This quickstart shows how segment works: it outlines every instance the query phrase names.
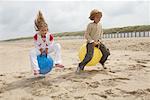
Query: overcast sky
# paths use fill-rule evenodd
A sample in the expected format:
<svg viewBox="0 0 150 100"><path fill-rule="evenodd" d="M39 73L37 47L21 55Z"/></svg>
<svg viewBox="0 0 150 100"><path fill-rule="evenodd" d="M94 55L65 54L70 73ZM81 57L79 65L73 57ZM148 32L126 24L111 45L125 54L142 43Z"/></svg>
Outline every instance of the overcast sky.
<svg viewBox="0 0 150 100"><path fill-rule="evenodd" d="M136 1L118 1L66 1L15 1L4 1L0 0L0 40L18 37L31 36L35 34L34 24L34 20L38 12L38 10L41 10L49 26L49 31L53 33L57 32L61 32L78 31L85 30L87 25L90 21L88 18L91 10L94 9L98 9L102 11L103 13L103 17L101 21L103 28L120 27L124 26L141 25L146 24L146 25L150 24L150 2L149 0L145 1L140 0Z"/></svg>

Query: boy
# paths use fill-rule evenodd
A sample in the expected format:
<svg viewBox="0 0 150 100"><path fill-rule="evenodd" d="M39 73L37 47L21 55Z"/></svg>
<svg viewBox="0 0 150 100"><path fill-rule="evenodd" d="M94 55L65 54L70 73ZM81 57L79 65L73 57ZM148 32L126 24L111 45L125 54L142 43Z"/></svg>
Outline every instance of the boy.
<svg viewBox="0 0 150 100"><path fill-rule="evenodd" d="M106 68L104 65L105 62L110 54L109 50L104 46L105 45L101 43L101 41L103 33L102 27L100 23L99 23L101 19L102 15L102 12L99 11L95 9L91 11L89 19L93 21L93 22L88 24L87 29L85 33L85 37L87 41L87 45L86 46L87 52L84 59L82 59L84 60L80 62L77 68L77 71L75 72L79 73L84 70L84 68L88 62L92 59L94 50L94 47L98 47L101 51L103 55L100 61L99 60L99 64L100 62L105 70Z"/></svg>
<svg viewBox="0 0 150 100"><path fill-rule="evenodd" d="M61 47L59 43L54 43L54 38L51 33L48 32L48 26L43 17L42 12L41 14L40 10L37 16L37 19L35 21L35 25L36 31L38 31L34 36L34 41L35 49L33 49L30 53L31 66L32 66L34 73L34 75L38 75L39 73L40 67L39 69L37 58L38 55L42 55L43 53L47 53L45 54L48 55L52 52L55 52L55 62L54 62L56 67L64 68L62 67L64 67L61 63Z"/></svg>

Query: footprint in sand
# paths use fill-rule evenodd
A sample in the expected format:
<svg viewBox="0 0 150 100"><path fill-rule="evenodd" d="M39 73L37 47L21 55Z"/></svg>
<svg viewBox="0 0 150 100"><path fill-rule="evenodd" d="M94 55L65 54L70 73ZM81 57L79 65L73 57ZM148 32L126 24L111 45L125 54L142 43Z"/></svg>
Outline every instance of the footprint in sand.
<svg viewBox="0 0 150 100"><path fill-rule="evenodd" d="M150 92L150 88L147 88L146 91Z"/></svg>
<svg viewBox="0 0 150 100"><path fill-rule="evenodd" d="M108 95L112 97L129 97L130 94L125 93L128 92L119 88L112 88L114 89L110 88L112 89L108 89L104 91L105 95ZM145 99L144 98L144 100L145 100Z"/></svg>
<svg viewBox="0 0 150 100"><path fill-rule="evenodd" d="M34 98L30 97L22 97L19 99L24 100L34 100Z"/></svg>
<svg viewBox="0 0 150 100"><path fill-rule="evenodd" d="M69 99L69 97L68 93L62 93L55 95L51 96L52 99L57 100L62 100L63 97L63 100L65 99L65 100Z"/></svg>
<svg viewBox="0 0 150 100"><path fill-rule="evenodd" d="M0 74L0 76L6 76L4 74Z"/></svg>
<svg viewBox="0 0 150 100"><path fill-rule="evenodd" d="M126 54L125 54L124 56L130 56Z"/></svg>
<svg viewBox="0 0 150 100"><path fill-rule="evenodd" d="M2 91L4 90L0 89L0 94L4 92Z"/></svg>
<svg viewBox="0 0 150 100"><path fill-rule="evenodd" d="M116 61L120 61L120 59L116 59Z"/></svg>
<svg viewBox="0 0 150 100"><path fill-rule="evenodd" d="M108 87L112 87L117 85L115 81L113 80L107 79L103 79L101 85Z"/></svg>
<svg viewBox="0 0 150 100"><path fill-rule="evenodd" d="M107 97L108 96L100 93L89 93L92 95L97 95L98 96L106 99Z"/></svg>
<svg viewBox="0 0 150 100"><path fill-rule="evenodd" d="M141 64L137 64L135 65L128 65L130 66L126 69L131 70L140 70L144 68L144 67L148 67L146 66Z"/></svg>
<svg viewBox="0 0 150 100"><path fill-rule="evenodd" d="M104 91L106 95L108 95L114 97L118 97L119 95L115 93L112 89L109 89Z"/></svg>
<svg viewBox="0 0 150 100"><path fill-rule="evenodd" d="M95 81L90 83L88 82L85 83L89 86L88 87L94 88L98 88L100 84L98 81Z"/></svg>
<svg viewBox="0 0 150 100"><path fill-rule="evenodd" d="M116 78L113 78L113 80L131 80L129 78L125 78L120 77Z"/></svg>
<svg viewBox="0 0 150 100"><path fill-rule="evenodd" d="M6 85L6 81L4 80L0 80L0 85Z"/></svg>
<svg viewBox="0 0 150 100"><path fill-rule="evenodd" d="M78 99L80 100L84 98L83 96L75 96L74 98L75 100Z"/></svg>
<svg viewBox="0 0 150 100"><path fill-rule="evenodd" d="M150 60L144 60L140 59L136 59L134 60L138 63L147 64L149 61L150 63Z"/></svg>
<svg viewBox="0 0 150 100"><path fill-rule="evenodd" d="M18 76L14 76L14 78L24 78L26 76L19 75Z"/></svg>
<svg viewBox="0 0 150 100"><path fill-rule="evenodd" d="M147 89L139 89L132 91L123 90L118 88L115 89L119 90L121 93L126 94L137 96L148 95L149 95L150 89L149 88Z"/></svg>
<svg viewBox="0 0 150 100"><path fill-rule="evenodd" d="M66 79L71 81L74 82L84 82L80 79L75 79L69 78L71 79Z"/></svg>
<svg viewBox="0 0 150 100"><path fill-rule="evenodd" d="M123 83L127 83L120 80L131 80L128 78L123 78L119 77L117 78L113 78L107 79L103 79L101 84L105 86L114 86L119 85L116 83L120 82Z"/></svg>
<svg viewBox="0 0 150 100"><path fill-rule="evenodd" d="M5 87L1 86L3 87L0 87L0 94L5 92Z"/></svg>
<svg viewBox="0 0 150 100"><path fill-rule="evenodd" d="M64 71L74 71L74 68L64 68Z"/></svg>

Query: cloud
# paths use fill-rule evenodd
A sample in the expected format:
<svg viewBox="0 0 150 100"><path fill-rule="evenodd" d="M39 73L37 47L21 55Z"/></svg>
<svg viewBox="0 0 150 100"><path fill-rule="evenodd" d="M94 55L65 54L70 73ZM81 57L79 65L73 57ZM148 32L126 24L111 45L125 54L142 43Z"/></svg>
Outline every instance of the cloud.
<svg viewBox="0 0 150 100"><path fill-rule="evenodd" d="M46 21L48 22L50 32L54 33L55 32L59 32L76 31L85 30L87 25L90 21L88 18L89 16L90 11L95 8L101 10L103 13L102 23L104 28L120 26L132 25L141 24L150 24L150 6L150 2L148 1L0 1L0 40L4 39L27 36L31 36L35 33L34 26L34 20L38 11L38 10L42 10L43 13Z"/></svg>

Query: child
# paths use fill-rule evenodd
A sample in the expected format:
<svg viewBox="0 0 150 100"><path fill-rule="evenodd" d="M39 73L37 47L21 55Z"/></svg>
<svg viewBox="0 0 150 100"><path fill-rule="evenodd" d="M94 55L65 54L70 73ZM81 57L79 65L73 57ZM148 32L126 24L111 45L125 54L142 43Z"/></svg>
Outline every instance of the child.
<svg viewBox="0 0 150 100"><path fill-rule="evenodd" d="M42 14L40 10L35 21L35 25L36 31L38 31L34 36L34 43L35 47L32 51L31 49L30 55L31 65L33 69L34 73L34 75L38 75L39 73L40 67L39 69L37 58L37 56L42 54L45 53L47 54L45 55L49 55L51 52L55 52L55 60L54 62L56 67L64 68L62 67L64 67L61 63L61 48L60 44L56 43L54 43L54 38L52 34L48 32L48 26L44 19Z"/></svg>
<svg viewBox="0 0 150 100"><path fill-rule="evenodd" d="M101 43L101 39L102 39L103 32L101 24L99 22L102 16L102 12L99 11L95 9L91 11L90 15L89 19L90 17L90 20L94 21L93 22L88 24L87 29L85 33L85 37L87 41L87 45L86 46L87 52L85 58L84 57L83 61L80 62L77 68L77 71L75 72L79 73L84 70L84 68L86 65L92 58L94 50L94 47L98 47L101 51L103 55L100 61L99 60L99 64L100 62L105 70L106 68L104 65L105 62L110 54L109 50L104 46L105 45Z"/></svg>

